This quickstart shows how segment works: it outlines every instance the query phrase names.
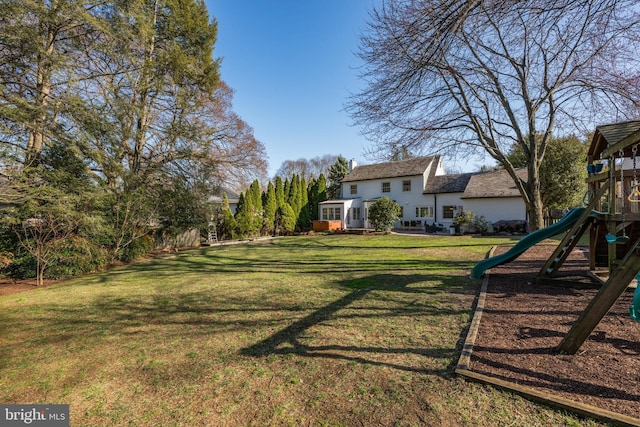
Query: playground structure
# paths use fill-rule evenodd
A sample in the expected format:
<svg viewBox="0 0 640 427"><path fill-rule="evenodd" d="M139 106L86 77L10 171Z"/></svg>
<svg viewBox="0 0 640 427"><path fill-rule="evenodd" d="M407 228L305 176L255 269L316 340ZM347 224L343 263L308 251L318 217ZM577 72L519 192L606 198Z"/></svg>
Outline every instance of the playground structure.
<svg viewBox="0 0 640 427"><path fill-rule="evenodd" d="M472 269L472 277L480 278L487 269L511 261L532 246L549 237L566 230L565 235L536 277L536 281L547 281L553 278L583 235L589 230L589 268L595 277L604 274L608 276L598 292L573 325L556 349L560 353L575 354L611 308L640 272L640 120L597 127L588 154L588 189L583 201L586 207L572 210L558 223L530 234L504 254L481 261ZM636 289L634 301L630 308L631 318L640 322L640 290Z"/></svg>

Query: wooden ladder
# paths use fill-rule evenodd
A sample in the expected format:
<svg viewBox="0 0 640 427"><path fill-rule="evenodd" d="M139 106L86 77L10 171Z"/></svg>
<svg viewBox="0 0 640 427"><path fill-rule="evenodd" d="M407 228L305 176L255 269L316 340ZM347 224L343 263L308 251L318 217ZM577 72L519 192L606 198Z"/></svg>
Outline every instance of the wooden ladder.
<svg viewBox="0 0 640 427"><path fill-rule="evenodd" d="M210 221L208 225L208 234L207 243L210 245L218 242L217 229L215 223L216 222Z"/></svg>

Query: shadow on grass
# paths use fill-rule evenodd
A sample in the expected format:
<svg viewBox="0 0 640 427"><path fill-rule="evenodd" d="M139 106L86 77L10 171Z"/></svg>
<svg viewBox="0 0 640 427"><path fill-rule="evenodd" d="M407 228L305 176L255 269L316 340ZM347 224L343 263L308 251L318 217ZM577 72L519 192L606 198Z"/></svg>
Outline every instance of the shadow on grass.
<svg viewBox="0 0 640 427"><path fill-rule="evenodd" d="M412 284L435 279L434 275L427 276L418 274L410 275L379 274L353 280L347 280L339 284L354 290L339 299L294 322L260 342L241 350L241 354L254 357L263 357L271 355L284 355L293 354L304 357L338 359L371 365L385 366L401 370L416 372L442 373L450 368L436 369L422 369L389 362L376 361L367 357L350 355L345 353L386 354L413 354L429 358L446 360L455 358L458 348L407 348L365 347L349 345L320 345L316 346L303 343L301 340L311 328L336 318L338 311L348 308L356 302L365 298L374 291L379 290L406 293L425 292L408 287ZM393 314L409 314L417 316L457 316L467 311L423 305L410 309L401 309L402 313L397 312ZM446 290L455 292L452 286L448 286L445 282L455 280L455 278L444 276L437 278L444 282L439 292Z"/></svg>

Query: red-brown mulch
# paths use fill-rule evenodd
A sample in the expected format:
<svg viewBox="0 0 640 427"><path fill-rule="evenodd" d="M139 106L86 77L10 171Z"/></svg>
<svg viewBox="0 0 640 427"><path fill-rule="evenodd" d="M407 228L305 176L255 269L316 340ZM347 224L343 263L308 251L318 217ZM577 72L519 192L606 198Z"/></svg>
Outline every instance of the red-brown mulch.
<svg viewBox="0 0 640 427"><path fill-rule="evenodd" d="M530 249L513 262L490 270L486 299L478 333L471 357L470 370L485 375L543 391L564 398L640 419L640 325L629 317L629 308L633 294L631 290L626 291L575 355L560 355L554 350L598 290L579 287L567 287L549 284L534 284L534 278L555 247L540 245ZM589 283L587 254L584 249L575 249L561 270L561 278L581 283Z"/></svg>

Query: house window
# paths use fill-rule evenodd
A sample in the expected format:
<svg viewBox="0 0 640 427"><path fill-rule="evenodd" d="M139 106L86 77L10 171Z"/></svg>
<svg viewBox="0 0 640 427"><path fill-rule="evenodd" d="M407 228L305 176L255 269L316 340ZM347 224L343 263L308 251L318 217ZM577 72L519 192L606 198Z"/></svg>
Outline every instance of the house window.
<svg viewBox="0 0 640 427"><path fill-rule="evenodd" d="M453 219L455 216L456 206L450 206L445 205L444 207L443 205L443 218L446 219Z"/></svg>
<svg viewBox="0 0 640 427"><path fill-rule="evenodd" d="M390 191L390 182L383 182L382 185L382 193L389 193Z"/></svg>
<svg viewBox="0 0 640 427"><path fill-rule="evenodd" d="M402 185L402 190L403 192L407 192L411 191L411 180L403 180Z"/></svg>
<svg viewBox="0 0 640 427"><path fill-rule="evenodd" d="M341 208L339 207L331 208L333 207L329 207L327 208L323 208L322 211L322 219L325 220L341 220Z"/></svg>
<svg viewBox="0 0 640 427"><path fill-rule="evenodd" d="M418 218L428 218L433 219L434 217L434 210L433 206L420 206L415 208L415 217Z"/></svg>
<svg viewBox="0 0 640 427"><path fill-rule="evenodd" d="M402 206L400 206L400 211L399 218L403 218L404 216L404 207Z"/></svg>
<svg viewBox="0 0 640 427"><path fill-rule="evenodd" d="M352 184L351 186L350 184L350 194L355 195L353 194L357 194L358 190L357 191L357 186L356 184Z"/></svg>
<svg viewBox="0 0 640 427"><path fill-rule="evenodd" d="M360 220L361 218L361 208L359 207L356 207L352 208L352 219L355 220Z"/></svg>

